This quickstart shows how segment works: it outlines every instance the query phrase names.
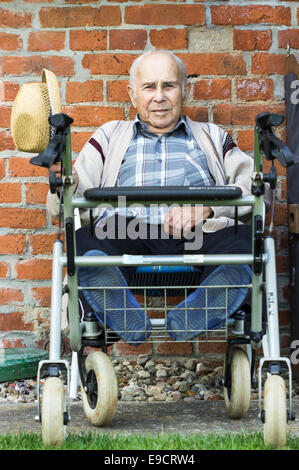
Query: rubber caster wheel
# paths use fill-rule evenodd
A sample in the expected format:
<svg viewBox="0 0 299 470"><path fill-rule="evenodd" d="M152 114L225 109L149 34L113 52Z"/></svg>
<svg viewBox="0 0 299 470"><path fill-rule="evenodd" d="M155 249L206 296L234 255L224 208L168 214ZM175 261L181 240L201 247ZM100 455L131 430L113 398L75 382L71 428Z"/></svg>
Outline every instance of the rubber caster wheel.
<svg viewBox="0 0 299 470"><path fill-rule="evenodd" d="M105 353L97 351L88 355L85 362L86 380L86 391L82 387L82 399L84 412L89 422L98 427L106 425L113 419L117 405L118 395L118 387L115 372L111 360Z"/></svg>
<svg viewBox="0 0 299 470"><path fill-rule="evenodd" d="M228 414L231 418L238 419L245 417L248 411L250 405L251 389L251 381L250 366L247 354L241 347L232 347L230 351L230 363L229 384L224 387L224 399Z"/></svg>
<svg viewBox="0 0 299 470"><path fill-rule="evenodd" d="M265 444L276 448L285 446L286 442L287 426L287 415L286 394L285 381L278 375L272 375L266 379L264 390L264 440Z"/></svg>
<svg viewBox="0 0 299 470"><path fill-rule="evenodd" d="M65 396L64 385L61 379L54 377L50 377L46 379L43 389L41 410L42 432L42 440L45 445L61 445L63 442L65 434L64 420L65 402Z"/></svg>

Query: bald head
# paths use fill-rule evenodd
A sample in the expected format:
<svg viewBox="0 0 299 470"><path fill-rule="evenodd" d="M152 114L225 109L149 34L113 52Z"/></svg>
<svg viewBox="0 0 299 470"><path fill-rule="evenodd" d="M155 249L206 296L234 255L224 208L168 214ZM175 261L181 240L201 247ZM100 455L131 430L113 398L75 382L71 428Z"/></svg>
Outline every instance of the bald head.
<svg viewBox="0 0 299 470"><path fill-rule="evenodd" d="M134 94L136 94L136 79L139 68L142 66L143 61L149 58L154 58L158 55L163 55L167 57L172 59L177 66L181 76L182 94L183 100L185 96L185 86L187 78L186 68L184 64L180 58L170 51L164 50L155 50L153 51L149 51L144 53L134 60L130 69L130 75L129 82L131 87Z"/></svg>
<svg viewBox="0 0 299 470"><path fill-rule="evenodd" d="M180 60L173 54L168 51L153 51L140 56L133 64L131 70L128 91L133 105L136 109L141 120L146 123L151 131L157 134L163 134L173 129L178 121L181 115L186 77L185 67Z"/></svg>

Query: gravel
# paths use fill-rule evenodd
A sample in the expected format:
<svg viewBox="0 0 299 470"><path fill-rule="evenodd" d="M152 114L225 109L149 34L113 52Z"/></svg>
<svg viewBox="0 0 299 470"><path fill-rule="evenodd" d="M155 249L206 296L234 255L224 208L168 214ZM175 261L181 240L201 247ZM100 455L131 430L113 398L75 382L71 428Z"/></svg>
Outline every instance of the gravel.
<svg viewBox="0 0 299 470"><path fill-rule="evenodd" d="M154 359L150 356L141 355L134 360L111 359L118 379L119 391L119 400L124 401L170 402L204 400L223 400L223 366L212 367L208 364L192 358L186 360ZM17 381L0 383L0 402L21 403L29 403L36 402L36 379L27 379ZM251 398L258 399L257 386L253 386ZM294 383L293 391L294 396L299 394L299 384ZM78 400L82 399L79 387L78 394Z"/></svg>

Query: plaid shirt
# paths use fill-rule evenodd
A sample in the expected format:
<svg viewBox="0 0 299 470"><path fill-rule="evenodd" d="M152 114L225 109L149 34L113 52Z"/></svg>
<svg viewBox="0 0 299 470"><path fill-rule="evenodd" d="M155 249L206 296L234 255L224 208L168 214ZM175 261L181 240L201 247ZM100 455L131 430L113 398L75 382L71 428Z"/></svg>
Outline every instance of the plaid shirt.
<svg viewBox="0 0 299 470"><path fill-rule="evenodd" d="M206 186L216 185L209 171L205 155L198 145L186 123L184 116L181 117L176 126L172 131L159 136L149 131L147 126L136 115L133 130L133 137L122 162L116 183L116 186ZM165 215L169 211L165 208L161 207L140 208L130 207L117 212L123 215L145 219L150 216L150 223L162 223ZM101 222L112 214L115 210L106 210L100 220Z"/></svg>

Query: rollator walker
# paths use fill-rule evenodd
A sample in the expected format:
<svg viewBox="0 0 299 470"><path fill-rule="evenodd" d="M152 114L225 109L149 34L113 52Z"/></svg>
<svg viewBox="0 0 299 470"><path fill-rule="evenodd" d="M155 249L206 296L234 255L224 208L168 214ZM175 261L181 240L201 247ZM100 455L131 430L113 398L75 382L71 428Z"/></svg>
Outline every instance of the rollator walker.
<svg viewBox="0 0 299 470"><path fill-rule="evenodd" d="M80 321L79 317L78 294L82 288L78 283L78 269L83 266L133 266L155 272L157 267L164 268L171 277L171 271L186 270L194 271L204 265L243 264L252 268L252 281L245 286L251 290L252 309L249 315L240 310L231 317L226 313L225 322L216 330L207 329L191 341L226 341L223 382L225 403L230 418L240 418L245 417L250 405L251 388L258 374L259 416L263 424L265 443L277 448L286 443L287 423L295 418L292 408L292 380L290 360L280 354L277 288L274 241L272 236L265 236L264 219L264 201L265 183L269 184L275 196L276 179L275 158L285 167L293 163L292 155L287 147L273 134L272 127L283 123L283 116L264 112L257 116L254 135L254 172L252 176L252 195L244 197L238 187L227 186L210 188L200 187L132 188L92 188L86 191L83 198L74 198L70 135L71 118L64 114L53 115L49 119L55 132L45 152L32 159L31 163L50 168L54 162L61 162L61 177L50 174L49 180L51 192L55 193L59 188L61 199L63 194L63 211L66 251L59 235L54 244L53 255L49 359L41 361L38 368L38 415L36 419L41 423L43 443L48 444L59 444L64 440L66 426L70 419L70 378L79 371L84 412L89 422L96 426L105 426L113 419L118 399L117 380L112 363L107 354L107 345L115 342L115 333L108 328L105 321L101 322L92 314ZM238 206L252 206L252 254L215 255L135 256L129 253L121 256L76 256L75 214L78 209L90 210L105 203L116 206L119 195L126 195L127 201L148 205L155 202L171 204L175 202L211 206L235 206L235 229L238 230ZM147 341L157 342L170 341L166 326L168 308L166 295L174 288L173 283L160 285L155 281L148 285L143 283L138 288L138 295L143 297L146 310L148 295L153 295L153 291L159 292L164 306L156 316L151 306L151 321L152 329ZM69 337L73 360L71 367L68 361L61 358L61 322L62 298L64 294L68 294ZM182 295L187 295L190 289L201 288L196 283L192 285L175 285ZM263 155L273 162L269 174L263 174ZM289 396L287 401L286 386L281 372L288 373ZM100 350L86 355L83 350L87 345ZM262 348L263 356L259 361L256 375L256 354ZM226 290L244 287L227 285L221 287ZM67 271L67 283L63 282L63 269ZM266 316L263 312L263 295L266 300ZM209 305L205 309L207 320L209 315ZM39 383L45 378L43 388ZM261 383L266 374L265 384Z"/></svg>

